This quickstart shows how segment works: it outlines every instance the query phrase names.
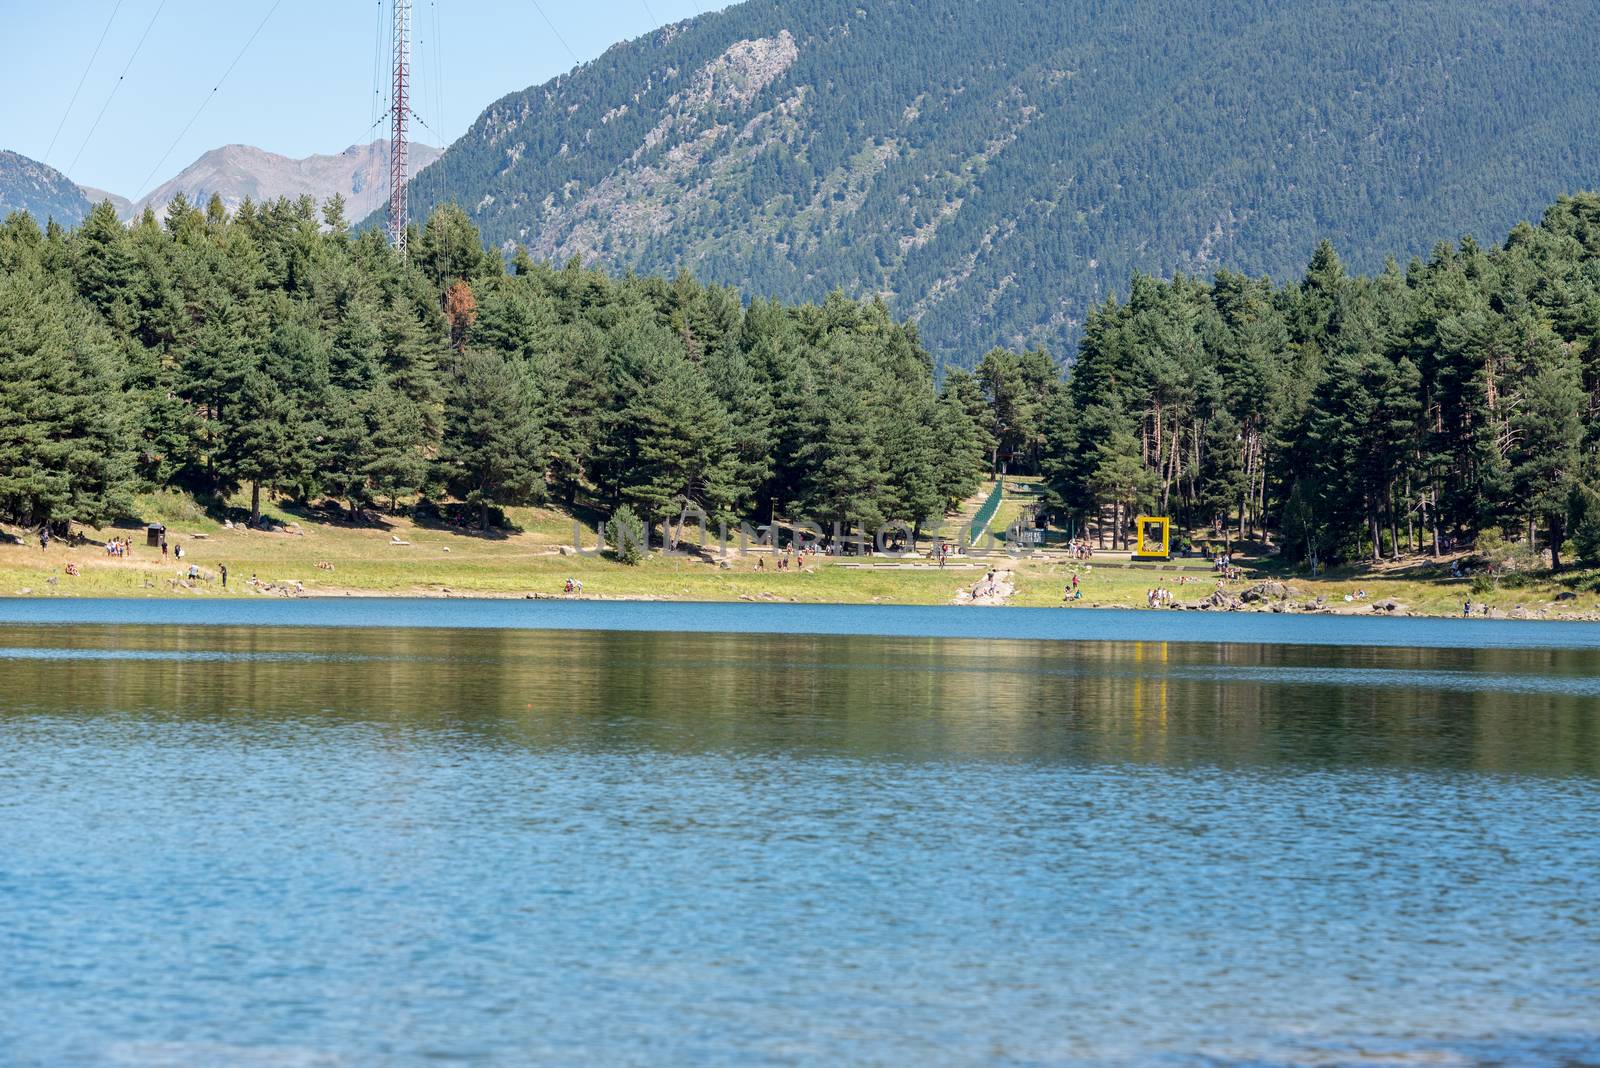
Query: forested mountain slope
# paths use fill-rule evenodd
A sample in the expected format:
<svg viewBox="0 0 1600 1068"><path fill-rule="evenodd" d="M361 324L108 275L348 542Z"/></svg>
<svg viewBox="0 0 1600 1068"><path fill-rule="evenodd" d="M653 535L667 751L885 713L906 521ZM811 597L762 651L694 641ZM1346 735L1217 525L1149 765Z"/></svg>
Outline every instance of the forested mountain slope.
<svg viewBox="0 0 1600 1068"><path fill-rule="evenodd" d="M67 227L76 227L90 211L90 205L83 192L62 173L47 165L11 151L0 150L0 218L17 211L27 211L42 224L50 220Z"/></svg>
<svg viewBox="0 0 1600 1068"><path fill-rule="evenodd" d="M1298 271L1319 238L1329 237L1355 267L1376 270L1383 255L1423 253L1442 235L1503 232L1563 192L1593 186L1600 171L1600 83L1589 70L1600 36L1591 5L1574 0L1509 5L1491 0L1424 0L1409 4L1288 0L753 0L617 46L569 75L499 100L412 186L416 216L445 199L463 204L491 243L560 261L576 253L610 267L672 272L679 268L780 299L816 299L834 288L886 295L897 314L918 318L924 340L940 358L967 363L990 345L1045 345L1063 354L1089 304L1126 285L1130 273L1208 272L1219 265L1282 276Z"/></svg>

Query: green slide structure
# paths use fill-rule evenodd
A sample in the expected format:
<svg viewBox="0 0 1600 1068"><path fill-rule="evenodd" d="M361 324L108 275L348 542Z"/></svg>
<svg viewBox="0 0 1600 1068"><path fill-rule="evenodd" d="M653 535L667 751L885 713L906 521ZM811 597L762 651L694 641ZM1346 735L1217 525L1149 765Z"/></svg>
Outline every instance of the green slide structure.
<svg viewBox="0 0 1600 1068"><path fill-rule="evenodd" d="M969 544L976 545L993 519L1003 498L1003 478L996 481L995 487L988 498L978 512L971 525L969 535Z"/></svg>

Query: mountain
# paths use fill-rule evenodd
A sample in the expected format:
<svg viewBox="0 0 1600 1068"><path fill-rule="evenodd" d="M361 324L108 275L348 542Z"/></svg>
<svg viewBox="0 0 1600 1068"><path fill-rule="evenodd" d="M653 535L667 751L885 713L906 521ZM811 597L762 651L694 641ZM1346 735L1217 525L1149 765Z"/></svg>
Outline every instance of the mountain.
<svg viewBox="0 0 1600 1068"><path fill-rule="evenodd" d="M0 150L0 218L16 211L28 211L42 227L50 219L64 226L76 227L89 212L91 205L80 189L60 172L44 164L11 151Z"/></svg>
<svg viewBox="0 0 1600 1068"><path fill-rule="evenodd" d="M133 204L125 197L94 187L86 186L79 186L81 190L91 204L97 204L103 201L109 201L120 218L130 218L133 213Z"/></svg>
<svg viewBox="0 0 1600 1068"><path fill-rule="evenodd" d="M924 341L942 357L968 363L987 346L1043 344L1064 353L1088 305L1128 285L1132 271L1209 273L1221 265L1280 276L1301 269L1318 238L1329 236L1354 267L1372 270L1386 253L1427 254L1440 235L1502 232L1563 192L1594 186L1600 173L1600 81L1591 73L1600 33L1590 0L1421 0L1402 6L1370 0L753 0L616 46L571 73L497 101L411 186L415 212L447 200L464 204L490 243L561 261L574 253L612 268L695 274L784 300L816 299L833 288L884 295L898 314L918 319Z"/></svg>
<svg viewBox="0 0 1600 1068"><path fill-rule="evenodd" d="M292 198L308 193L320 202L337 192L345 197L347 217L355 221L388 202L389 141L381 140L365 145L355 145L335 155L315 155L296 160L247 145L229 145L206 152L187 168L132 205L126 217L138 216L148 206L160 211L181 191L190 202L203 207L213 193L219 194L230 212L247 198L259 202L284 196ZM426 167L439 157L441 150L428 145L412 143L409 154L414 172Z"/></svg>

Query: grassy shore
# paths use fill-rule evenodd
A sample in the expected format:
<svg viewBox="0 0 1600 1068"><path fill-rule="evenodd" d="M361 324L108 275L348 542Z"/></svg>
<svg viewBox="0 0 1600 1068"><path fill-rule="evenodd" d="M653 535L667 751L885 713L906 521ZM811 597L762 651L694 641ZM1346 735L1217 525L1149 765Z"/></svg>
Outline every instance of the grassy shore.
<svg viewBox="0 0 1600 1068"><path fill-rule="evenodd" d="M993 566L1009 570L1015 590L1007 605L1058 608L1075 574L1084 595L1069 608L1147 607L1147 590L1164 586L1179 602L1196 603L1218 589L1216 579L1200 561L1176 561L1165 569L1136 568L1112 557L1085 564L1055 557L1012 559L1001 553L940 568L916 559L813 559L802 571L778 571L759 555L655 556L636 566L573 551L574 519L557 509L512 509L508 517L516 530L485 533L388 517L362 524L333 521L327 516L268 510L287 529L269 532L226 526L185 496L161 493L140 501L140 514L167 526L169 546L184 546L182 561L145 546L142 525L84 531L87 541L75 547L53 541L47 551L15 529L0 547L0 596L187 597L336 596L562 596L567 578L577 579L590 598L858 603L948 604ZM1284 583L1290 597L1276 602L1279 610L1369 614L1459 615L1466 598L1498 617L1600 618L1599 575L1581 572L1528 578L1488 590L1449 575L1448 564L1429 560L1304 577L1273 563L1246 564L1246 577L1223 585L1230 599L1263 579ZM135 545L129 559L108 558L102 544L112 537L128 537ZM583 546L595 546L593 527L579 523ZM230 571L227 590L219 582L222 564ZM186 578L191 564L202 572L199 582ZM1392 600L1399 609L1375 608Z"/></svg>
<svg viewBox="0 0 1600 1068"><path fill-rule="evenodd" d="M1460 616L1466 601L1471 600L1475 617L1486 607L1493 618L1600 619L1600 597L1590 588L1598 577L1592 572L1571 572L1559 576L1532 576L1516 587L1507 584L1482 592L1474 592L1470 579L1449 577L1448 567L1414 562L1409 566L1340 569L1313 579L1277 566L1248 567L1244 579L1222 584L1231 599L1261 582L1282 583L1290 595L1279 607L1292 611L1319 611L1333 614ZM1179 585L1180 571L1150 571L1095 564L1044 563L1019 569L1012 605L1043 607L1062 604L1064 589L1076 569L1085 596L1072 607L1147 607L1147 591L1154 587L1166 588L1181 602L1194 603L1218 589L1215 576L1205 572L1194 573L1189 583ZM1273 599L1250 607L1272 611Z"/></svg>

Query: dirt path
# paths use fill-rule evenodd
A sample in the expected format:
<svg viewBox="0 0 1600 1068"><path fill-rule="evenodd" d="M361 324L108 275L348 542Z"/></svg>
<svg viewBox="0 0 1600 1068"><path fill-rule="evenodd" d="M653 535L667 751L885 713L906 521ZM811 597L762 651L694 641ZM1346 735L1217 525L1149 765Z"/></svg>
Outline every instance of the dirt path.
<svg viewBox="0 0 1600 1068"><path fill-rule="evenodd" d="M1000 606L1005 604L1015 591L1014 576L1012 569L1008 565L994 569L992 581L986 575L971 586L959 588L951 603L955 605L988 606Z"/></svg>

